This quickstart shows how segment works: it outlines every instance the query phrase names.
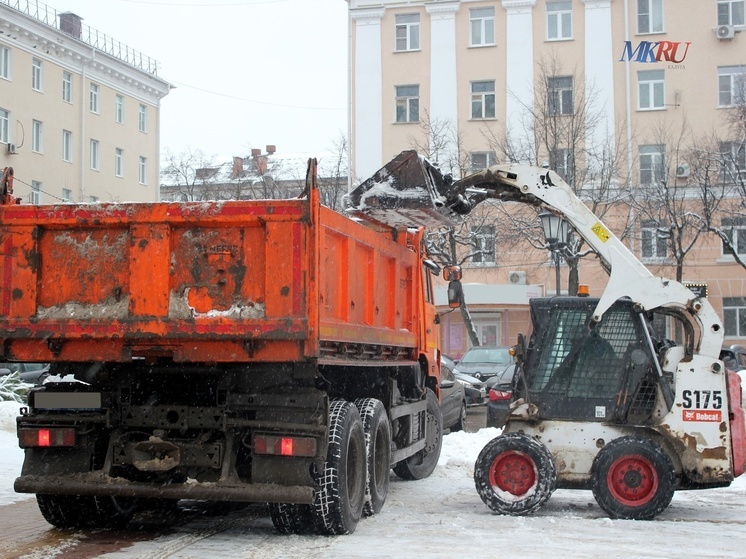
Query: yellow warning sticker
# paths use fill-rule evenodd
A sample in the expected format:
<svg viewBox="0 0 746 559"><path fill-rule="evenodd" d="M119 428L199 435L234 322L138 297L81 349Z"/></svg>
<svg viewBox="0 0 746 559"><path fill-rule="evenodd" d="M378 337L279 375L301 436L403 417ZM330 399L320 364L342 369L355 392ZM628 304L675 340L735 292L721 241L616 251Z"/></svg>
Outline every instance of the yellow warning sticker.
<svg viewBox="0 0 746 559"><path fill-rule="evenodd" d="M592 230L598 237L604 243L608 241L610 237L610 233L600 222L591 227Z"/></svg>

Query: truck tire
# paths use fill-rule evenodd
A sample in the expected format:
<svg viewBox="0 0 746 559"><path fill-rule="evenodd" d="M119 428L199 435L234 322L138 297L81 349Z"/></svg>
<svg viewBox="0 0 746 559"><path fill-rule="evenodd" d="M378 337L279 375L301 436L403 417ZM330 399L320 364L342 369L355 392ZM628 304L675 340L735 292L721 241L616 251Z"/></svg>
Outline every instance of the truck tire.
<svg viewBox="0 0 746 559"><path fill-rule="evenodd" d="M365 499L366 465L365 436L362 422L357 409L352 403L341 400L330 402L329 439L327 458L318 480L319 489L315 493L312 508L314 524L317 532L326 535L339 535L353 533L360 519Z"/></svg>
<svg viewBox="0 0 746 559"><path fill-rule="evenodd" d="M363 516L370 516L378 513L384 505L389 487L391 464L391 428L386 410L383 403L379 400L371 398L363 398L355 401L363 423L366 447L366 459L367 467L366 472L365 503L363 509Z"/></svg>
<svg viewBox="0 0 746 559"><path fill-rule="evenodd" d="M673 464L667 453L658 445L652 441L634 437L625 437L611 441L601 449L594 460L591 473L591 486L594 497L599 505L611 518L620 519L647 520L652 519L665 510L671 502L675 488L675 473Z"/></svg>
<svg viewBox="0 0 746 559"><path fill-rule="evenodd" d="M296 534L303 534L311 531L314 526L311 505L280 503L269 503L269 511L272 522L278 532L285 535Z"/></svg>
<svg viewBox="0 0 746 559"><path fill-rule="evenodd" d="M406 480L417 480L426 478L431 475L437 465L441 452L443 436L443 421L438 399L431 390L427 389L426 399L427 405L427 412L426 447L416 454L395 464L393 469L397 476Z"/></svg>
<svg viewBox="0 0 746 559"><path fill-rule="evenodd" d="M508 433L497 437L488 442L480 453L475 464L474 479L478 494L486 505L495 512L508 515L525 515L535 512L547 502L556 488L557 477L555 465L550 453L546 446L532 437L518 433Z"/></svg>
<svg viewBox="0 0 746 559"><path fill-rule="evenodd" d="M89 496L57 495L36 495L37 501L40 512L47 522L59 528L100 528L115 529L125 527L131 519L136 509L137 504L135 499L129 498Z"/></svg>

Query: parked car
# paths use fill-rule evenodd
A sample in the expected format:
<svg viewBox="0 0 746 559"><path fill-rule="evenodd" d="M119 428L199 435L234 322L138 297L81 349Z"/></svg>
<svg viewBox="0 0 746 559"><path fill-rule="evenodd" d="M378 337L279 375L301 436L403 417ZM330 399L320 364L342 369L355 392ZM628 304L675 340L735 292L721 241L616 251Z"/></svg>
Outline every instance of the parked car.
<svg viewBox="0 0 746 559"><path fill-rule="evenodd" d="M503 372L507 366L513 363L513 359L509 352L509 347L476 346L469 349L456 364L457 369L462 373L472 376L483 381Z"/></svg>
<svg viewBox="0 0 746 559"><path fill-rule="evenodd" d="M452 431L459 431L465 429L467 407L464 386L456 380L452 368L443 360L441 360L441 381L440 385L441 395L441 411L443 419L443 428Z"/></svg>
<svg viewBox="0 0 746 559"><path fill-rule="evenodd" d="M514 393L517 381L516 377L516 364L510 364L499 374L489 379L486 426L499 428L503 427L510 413L510 405L514 398Z"/></svg>
<svg viewBox="0 0 746 559"><path fill-rule="evenodd" d="M453 373L456 381L462 384L464 388L467 406L474 406L485 405L487 401L487 388L484 382L472 376L460 372L458 368L454 368Z"/></svg>
<svg viewBox="0 0 746 559"><path fill-rule="evenodd" d="M48 363L0 363L0 377L14 373L18 373L20 379L24 382L32 384L41 384L49 375L49 371L50 367Z"/></svg>

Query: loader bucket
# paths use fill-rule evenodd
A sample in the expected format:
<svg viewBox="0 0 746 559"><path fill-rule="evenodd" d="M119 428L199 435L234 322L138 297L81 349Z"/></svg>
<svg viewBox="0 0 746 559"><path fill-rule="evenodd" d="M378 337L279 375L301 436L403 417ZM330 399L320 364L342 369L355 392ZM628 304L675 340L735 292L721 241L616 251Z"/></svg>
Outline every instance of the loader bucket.
<svg viewBox="0 0 746 559"><path fill-rule="evenodd" d="M402 152L373 175L353 190L348 197L351 210L360 212L377 221L393 227L437 227L453 225L460 220L460 216L469 212L470 206L464 197L454 187L450 176L445 176L425 158L411 150Z"/></svg>

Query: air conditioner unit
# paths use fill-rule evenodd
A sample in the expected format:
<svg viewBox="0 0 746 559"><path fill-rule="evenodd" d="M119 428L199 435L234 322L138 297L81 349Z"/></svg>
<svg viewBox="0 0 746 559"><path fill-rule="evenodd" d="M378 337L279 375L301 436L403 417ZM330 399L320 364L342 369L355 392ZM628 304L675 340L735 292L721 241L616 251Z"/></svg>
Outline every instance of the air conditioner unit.
<svg viewBox="0 0 746 559"><path fill-rule="evenodd" d="M728 40L733 39L735 34L735 30L734 26L728 25L719 25L715 30L718 39L723 40Z"/></svg>
<svg viewBox="0 0 746 559"><path fill-rule="evenodd" d="M17 148L16 144L12 143L8 143L7 146L7 152L10 154L16 154L17 152Z"/></svg>
<svg viewBox="0 0 746 559"><path fill-rule="evenodd" d="M676 169L676 176L679 178L684 178L688 177L690 173L690 169L688 164L684 163L679 165L678 165Z"/></svg>
<svg viewBox="0 0 746 559"><path fill-rule="evenodd" d="M524 271L510 271L508 274L508 280L510 284L515 285L526 285L527 281L527 273Z"/></svg>

